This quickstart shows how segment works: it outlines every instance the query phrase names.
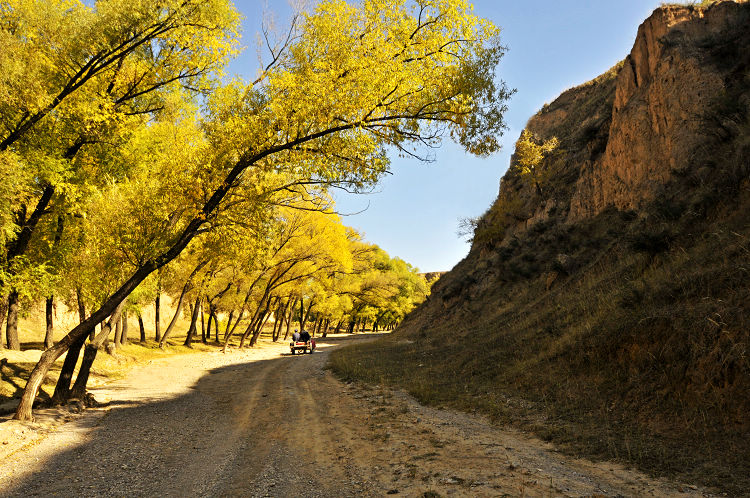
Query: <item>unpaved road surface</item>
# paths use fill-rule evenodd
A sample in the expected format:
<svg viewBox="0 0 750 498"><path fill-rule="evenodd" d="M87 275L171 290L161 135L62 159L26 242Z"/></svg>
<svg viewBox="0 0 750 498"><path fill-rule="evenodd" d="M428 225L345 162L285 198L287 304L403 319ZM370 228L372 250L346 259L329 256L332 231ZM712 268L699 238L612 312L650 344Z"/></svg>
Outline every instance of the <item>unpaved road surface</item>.
<svg viewBox="0 0 750 498"><path fill-rule="evenodd" d="M251 351L188 355L161 360L136 369L125 379L95 390L96 397L110 401L109 406L74 415L62 409L41 411L36 423L0 421L0 496L271 496L275 497L410 496L505 496L702 496L700 489L652 479L614 464L594 463L563 456L545 443L515 431L495 428L479 417L423 407L408 396L374 387L343 384L324 369L330 349L365 337L332 337L322 342L314 355L291 356L281 345L265 345Z"/></svg>

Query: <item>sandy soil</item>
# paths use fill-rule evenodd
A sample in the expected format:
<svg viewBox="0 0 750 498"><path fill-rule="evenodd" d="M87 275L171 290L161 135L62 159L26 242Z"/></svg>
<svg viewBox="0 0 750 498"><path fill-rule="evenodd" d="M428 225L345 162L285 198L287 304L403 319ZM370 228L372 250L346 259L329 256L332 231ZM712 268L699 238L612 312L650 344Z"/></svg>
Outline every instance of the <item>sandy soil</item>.
<svg viewBox="0 0 750 498"><path fill-rule="evenodd" d="M189 355L160 360L133 370L126 379L95 389L96 399L110 401L107 407L77 413L78 406L39 411L35 423L21 423L4 418L0 423L0 496L327 496L424 496L507 496L705 496L699 488L654 480L611 463L594 463L562 456L549 445L517 431L495 428L480 417L424 407L402 393L337 381L324 367L330 349L367 337L333 337L322 342L314 355L291 356L283 345L264 345L251 351Z"/></svg>

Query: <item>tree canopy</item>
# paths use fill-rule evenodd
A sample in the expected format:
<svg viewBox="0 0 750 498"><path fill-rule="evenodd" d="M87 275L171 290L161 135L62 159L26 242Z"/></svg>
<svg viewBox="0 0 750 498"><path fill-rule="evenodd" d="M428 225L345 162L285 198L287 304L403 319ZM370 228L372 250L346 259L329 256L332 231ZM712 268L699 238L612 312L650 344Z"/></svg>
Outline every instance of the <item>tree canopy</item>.
<svg viewBox="0 0 750 498"><path fill-rule="evenodd" d="M4 248L0 286L15 314L22 295L58 293L89 296L91 314L43 355L29 380L16 417L30 418L31 403L50 364L89 334L135 292L157 270L184 296L193 292L214 314L243 302L251 321L242 337L253 337L269 313L299 306L305 315L335 320L346 315L381 323L398 321L426 291L424 280L406 263L364 243L334 215L329 190L336 187L358 190L374 185L389 170L388 150L414 156L450 137L472 154L485 155L498 149L509 90L495 79L495 68L504 52L497 27L473 14L465 0L404 0L322 1L310 12L300 13L287 36L252 80L222 81L221 69L237 48L239 15L228 0L167 0L157 4L143 0L99 0L92 6L74 0L39 2L12 0L0 3L0 66L0 172L3 176L0 239ZM50 281L37 290L25 283L36 271L35 283ZM8 338L13 313L8 311Z"/></svg>

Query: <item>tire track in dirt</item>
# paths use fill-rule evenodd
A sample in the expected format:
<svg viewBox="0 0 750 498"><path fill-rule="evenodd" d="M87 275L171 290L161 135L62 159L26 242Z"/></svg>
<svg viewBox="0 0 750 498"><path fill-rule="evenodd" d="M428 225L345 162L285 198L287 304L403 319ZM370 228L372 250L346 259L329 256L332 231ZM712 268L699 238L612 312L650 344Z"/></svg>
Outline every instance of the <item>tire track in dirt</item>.
<svg viewBox="0 0 750 498"><path fill-rule="evenodd" d="M290 356L282 344L227 355L172 359L134 373L130 378L107 387L114 403L106 414L94 410L65 425L38 442L9 456L0 468L0 496L271 496L275 497L382 496L390 493L417 498L430 490L440 496L704 496L700 489L652 479L610 463L593 463L560 455L549 445L516 431L496 428L480 417L421 406L407 395L377 387L342 383L324 369L330 348L367 336L323 340L314 355Z"/></svg>

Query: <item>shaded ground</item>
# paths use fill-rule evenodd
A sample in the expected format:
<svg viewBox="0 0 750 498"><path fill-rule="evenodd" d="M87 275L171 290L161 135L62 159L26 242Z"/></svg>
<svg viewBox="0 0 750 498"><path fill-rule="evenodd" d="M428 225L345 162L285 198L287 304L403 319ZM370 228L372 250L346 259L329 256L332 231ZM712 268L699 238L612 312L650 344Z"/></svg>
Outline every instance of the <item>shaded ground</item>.
<svg viewBox="0 0 750 498"><path fill-rule="evenodd" d="M40 411L37 423L27 424L11 421L0 422L0 496L70 495L125 496L382 496L386 494L421 496L429 490L441 496L534 496L701 495L697 488L656 481L617 466L575 460L557 453L548 445L515 431L499 430L478 417L422 407L403 394L340 382L324 369L331 347L368 338L355 336L324 340L314 355L290 356L282 346L268 345L246 352L189 355L156 361L132 372L127 378L96 390L97 399L110 399L110 406L73 416L68 410Z"/></svg>

